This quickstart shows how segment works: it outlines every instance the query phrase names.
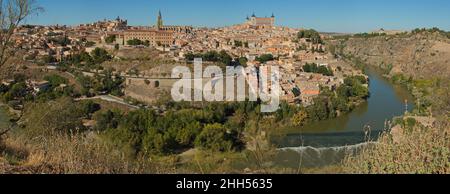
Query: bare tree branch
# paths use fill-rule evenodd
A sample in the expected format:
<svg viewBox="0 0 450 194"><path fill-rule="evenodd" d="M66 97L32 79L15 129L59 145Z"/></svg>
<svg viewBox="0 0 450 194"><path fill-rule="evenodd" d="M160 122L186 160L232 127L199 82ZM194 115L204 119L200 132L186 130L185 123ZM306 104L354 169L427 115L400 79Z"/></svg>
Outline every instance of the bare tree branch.
<svg viewBox="0 0 450 194"><path fill-rule="evenodd" d="M38 14L44 10L40 7L36 6L35 0L0 0L0 67L4 66L10 57L14 55L14 44L12 41L12 37L15 31L20 24L28 17L34 14Z"/></svg>

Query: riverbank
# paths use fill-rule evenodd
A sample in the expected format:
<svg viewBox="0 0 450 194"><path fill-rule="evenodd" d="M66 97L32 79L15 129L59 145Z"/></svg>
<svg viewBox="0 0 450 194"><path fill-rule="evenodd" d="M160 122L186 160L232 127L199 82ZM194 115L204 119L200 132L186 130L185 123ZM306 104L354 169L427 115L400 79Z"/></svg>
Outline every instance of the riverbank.
<svg viewBox="0 0 450 194"><path fill-rule="evenodd" d="M332 165L337 165L349 156L357 155L359 151L374 146L366 141L377 141L380 134L388 129L387 123L395 117L404 115L406 108L409 112L414 109L413 98L406 88L402 87L398 87L382 76L380 72L369 69L366 71L370 81L369 90L371 94L367 101L358 106L352 111L336 118L312 123L302 127L288 127L283 129L281 133L272 134L271 141L279 149L279 154L274 162L278 165L286 167L298 167L300 159L304 168L320 168ZM405 98L408 102L408 106L405 106ZM370 144L372 146L365 146Z"/></svg>
<svg viewBox="0 0 450 194"><path fill-rule="evenodd" d="M280 134L295 135L293 134L310 135L331 135L335 134L362 135L365 126L370 126L371 130L375 132L384 130L386 121L391 119L396 116L404 115L406 107L408 110L413 110L415 106L412 103L414 98L405 88L396 86L391 83L376 71L367 71L368 73L370 82L369 89L371 95L368 99L350 112L335 118L317 122L310 123L302 127L288 127L282 130ZM363 142L342 142L342 145L330 145L333 146L340 146L357 144ZM284 145L286 147L299 146L301 145ZM407 107L404 100L408 101ZM372 134L375 136L378 134Z"/></svg>

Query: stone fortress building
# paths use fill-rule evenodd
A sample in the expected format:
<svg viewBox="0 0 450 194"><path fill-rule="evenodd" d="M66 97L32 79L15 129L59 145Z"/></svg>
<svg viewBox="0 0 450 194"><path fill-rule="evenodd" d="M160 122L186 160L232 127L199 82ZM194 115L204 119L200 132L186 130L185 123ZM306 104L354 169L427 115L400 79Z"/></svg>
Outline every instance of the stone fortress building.
<svg viewBox="0 0 450 194"><path fill-rule="evenodd" d="M250 27L263 28L267 27L271 27L275 26L275 17L273 13L271 17L258 17L254 14L251 15L253 16L247 18L246 24L250 26Z"/></svg>

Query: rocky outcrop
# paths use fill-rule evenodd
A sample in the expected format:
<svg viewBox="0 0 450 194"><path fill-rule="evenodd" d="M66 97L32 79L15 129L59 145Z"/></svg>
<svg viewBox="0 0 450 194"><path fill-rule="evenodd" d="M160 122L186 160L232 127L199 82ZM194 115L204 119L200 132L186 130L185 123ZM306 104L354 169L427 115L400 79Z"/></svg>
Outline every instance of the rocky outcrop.
<svg viewBox="0 0 450 194"><path fill-rule="evenodd" d="M383 68L389 71L391 75L400 73L412 76L416 78L444 77L447 78L450 74L450 39L437 32L434 33L426 32L415 34L402 34L387 36L380 36L369 38L351 38L341 43L343 47L343 52L345 55L357 57L367 64Z"/></svg>

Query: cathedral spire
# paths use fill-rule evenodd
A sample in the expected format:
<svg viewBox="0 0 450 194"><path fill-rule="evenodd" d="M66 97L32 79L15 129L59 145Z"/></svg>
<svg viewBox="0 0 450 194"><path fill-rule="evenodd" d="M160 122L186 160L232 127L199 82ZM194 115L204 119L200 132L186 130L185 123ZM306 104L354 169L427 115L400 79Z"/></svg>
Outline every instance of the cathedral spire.
<svg viewBox="0 0 450 194"><path fill-rule="evenodd" d="M157 28L160 29L163 27L163 21L161 12L159 9L157 24Z"/></svg>

